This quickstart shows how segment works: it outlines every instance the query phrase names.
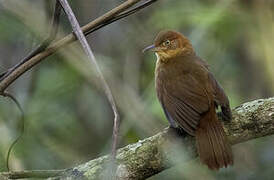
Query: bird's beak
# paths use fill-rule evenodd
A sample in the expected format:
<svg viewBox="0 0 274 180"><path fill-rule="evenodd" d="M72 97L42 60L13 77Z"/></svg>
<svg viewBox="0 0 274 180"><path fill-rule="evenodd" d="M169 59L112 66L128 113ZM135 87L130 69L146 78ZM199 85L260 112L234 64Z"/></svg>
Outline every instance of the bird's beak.
<svg viewBox="0 0 274 180"><path fill-rule="evenodd" d="M154 44L152 45L151 45L143 49L142 52L144 53L149 50L156 51L156 48Z"/></svg>

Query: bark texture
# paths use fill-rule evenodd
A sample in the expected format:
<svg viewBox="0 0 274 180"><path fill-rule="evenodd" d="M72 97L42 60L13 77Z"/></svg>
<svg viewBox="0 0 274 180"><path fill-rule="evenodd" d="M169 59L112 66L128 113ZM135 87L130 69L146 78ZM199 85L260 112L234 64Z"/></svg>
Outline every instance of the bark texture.
<svg viewBox="0 0 274 180"><path fill-rule="evenodd" d="M118 179L127 180L133 180L145 179L166 169L175 164L178 157L177 152L180 152L180 155L185 154L184 158L184 162L197 157L195 145L195 138L186 135L184 138L176 136L174 132L168 128L151 137L141 140L134 144L131 144L118 150L117 156L118 166L116 174ZM247 141L253 139L269 135L274 134L274 98L269 98L267 99L261 99L242 104L241 106L237 107L233 110L233 117L231 122L224 122L225 130L231 144L235 144ZM105 179L106 171L110 156L106 155L90 161L73 168L67 170L59 177L53 179L90 179L92 180ZM181 163L183 158L179 158Z"/></svg>
<svg viewBox="0 0 274 180"><path fill-rule="evenodd" d="M153 136L129 145L118 150L117 155L117 162L116 179L121 180L138 180L145 179L158 173L178 163L186 163L187 161L195 159L197 155L194 137L186 136L185 137L179 136L172 129L166 128L161 132ZM225 131L228 136L229 140L232 145L247 141L253 139L274 134L274 97L266 99L261 99L245 103L235 108L232 112L233 117L231 122L223 122ZM98 180L105 179L110 180L109 171L111 157L106 155L69 169L62 170L42 171L28 171L8 172L0 173L0 179L15 179L35 177L54 177L48 179L61 180L81 179ZM220 121L222 118L220 115L219 117Z"/></svg>

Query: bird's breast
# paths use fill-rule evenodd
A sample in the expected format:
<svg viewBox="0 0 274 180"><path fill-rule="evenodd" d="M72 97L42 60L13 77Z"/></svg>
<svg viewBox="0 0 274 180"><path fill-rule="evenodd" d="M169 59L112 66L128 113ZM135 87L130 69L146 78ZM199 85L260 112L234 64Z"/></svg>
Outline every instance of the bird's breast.
<svg viewBox="0 0 274 180"><path fill-rule="evenodd" d="M167 62L162 61L159 57L158 57L156 65L155 74L156 79L160 80L164 82L169 81L171 81L182 75L189 73L189 69L181 60L181 62L177 59L171 59Z"/></svg>
<svg viewBox="0 0 274 180"><path fill-rule="evenodd" d="M155 85L158 97L159 98L165 92L167 87L173 84L176 84L176 82L178 79L178 77L182 77L183 73L184 73L183 68L184 67L179 66L174 63L172 63L172 60L169 60L168 64L160 60L162 59L158 59L156 64L155 73Z"/></svg>

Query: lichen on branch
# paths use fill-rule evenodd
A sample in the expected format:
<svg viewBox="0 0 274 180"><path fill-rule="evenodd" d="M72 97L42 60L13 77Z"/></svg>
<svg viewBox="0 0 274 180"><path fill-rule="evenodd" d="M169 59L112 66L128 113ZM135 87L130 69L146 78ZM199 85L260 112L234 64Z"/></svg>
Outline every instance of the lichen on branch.
<svg viewBox="0 0 274 180"><path fill-rule="evenodd" d="M116 174L118 179L127 180L131 180L144 179L154 175L174 165L179 156L183 156L183 160L179 158L181 163L186 162L197 157L195 142L195 138L189 136L183 137L185 138L175 136L171 130L167 128L161 132L151 137L141 140L134 144L131 144L123 148L119 149L117 154L118 166ZM257 138L269 135L274 134L274 98L269 98L267 99L261 99L242 104L233 110L233 117L231 122L224 122L225 130L231 143L232 144L236 144ZM86 179L102 179L105 174L105 170L110 158L108 156L103 156L65 171L58 179L82 178ZM175 154L179 152L181 154Z"/></svg>

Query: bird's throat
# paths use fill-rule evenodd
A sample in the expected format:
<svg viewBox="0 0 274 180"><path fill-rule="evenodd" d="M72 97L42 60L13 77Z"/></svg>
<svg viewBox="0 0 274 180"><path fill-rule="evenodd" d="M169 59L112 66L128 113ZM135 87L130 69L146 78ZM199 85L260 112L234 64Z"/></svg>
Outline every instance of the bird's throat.
<svg viewBox="0 0 274 180"><path fill-rule="evenodd" d="M155 54L157 58L157 62L161 62L166 63L167 62L169 58L168 55L167 55L164 53L155 52Z"/></svg>
<svg viewBox="0 0 274 180"><path fill-rule="evenodd" d="M160 57L158 53L156 52L155 51L156 58L157 56L157 61L161 60L160 59Z"/></svg>

